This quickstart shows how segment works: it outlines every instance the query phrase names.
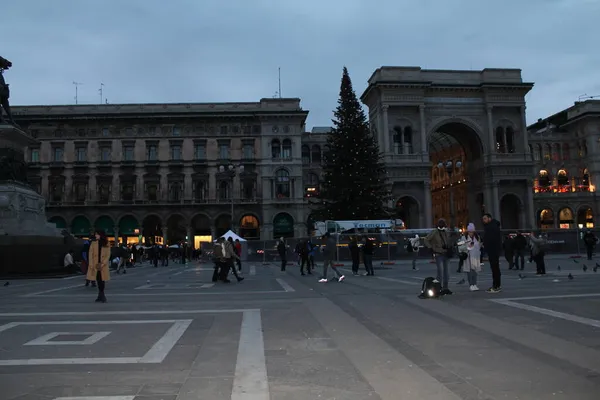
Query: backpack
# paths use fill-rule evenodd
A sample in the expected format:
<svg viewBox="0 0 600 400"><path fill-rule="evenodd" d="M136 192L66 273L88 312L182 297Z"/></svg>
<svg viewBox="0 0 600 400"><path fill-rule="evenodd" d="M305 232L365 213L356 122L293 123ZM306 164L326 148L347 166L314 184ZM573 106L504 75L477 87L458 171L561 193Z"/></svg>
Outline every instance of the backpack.
<svg viewBox="0 0 600 400"><path fill-rule="evenodd" d="M436 278L430 277L426 277L423 282L421 292L418 297L422 299L433 298L439 298L441 291L441 284Z"/></svg>
<svg viewBox="0 0 600 400"><path fill-rule="evenodd" d="M224 257L224 253L223 244L218 243L213 246L213 257L216 259L223 259Z"/></svg>

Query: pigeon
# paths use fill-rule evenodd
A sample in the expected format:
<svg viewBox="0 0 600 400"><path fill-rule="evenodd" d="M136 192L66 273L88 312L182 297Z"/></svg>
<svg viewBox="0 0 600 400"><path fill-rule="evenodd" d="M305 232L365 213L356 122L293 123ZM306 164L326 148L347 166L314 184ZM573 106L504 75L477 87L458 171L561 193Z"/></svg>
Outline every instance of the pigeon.
<svg viewBox="0 0 600 400"><path fill-rule="evenodd" d="M9 286L10 284L10 282L6 281L8 282L5 282L4 286Z"/></svg>
<svg viewBox="0 0 600 400"><path fill-rule="evenodd" d="M561 267L562 266L558 265L557 270L560 271L561 271Z"/></svg>
<svg viewBox="0 0 600 400"><path fill-rule="evenodd" d="M596 267L600 268L600 264L596 262L595 265Z"/></svg>
<svg viewBox="0 0 600 400"><path fill-rule="evenodd" d="M573 280L574 278L572 274L570 273L569 272L568 278L569 280Z"/></svg>
<svg viewBox="0 0 600 400"><path fill-rule="evenodd" d="M578 260L574 259L573 260L574 263L578 263Z"/></svg>
<svg viewBox="0 0 600 400"><path fill-rule="evenodd" d="M588 268L587 265L584 264L582 270L585 272L587 272Z"/></svg>
<svg viewBox="0 0 600 400"><path fill-rule="evenodd" d="M465 283L465 279L461 279L461 280L456 283L458 284L464 284Z"/></svg>
<svg viewBox="0 0 600 400"><path fill-rule="evenodd" d="M519 273L518 275L520 280L525 279L526 277L526 275Z"/></svg>
<svg viewBox="0 0 600 400"><path fill-rule="evenodd" d="M596 273L599 267L597 266L596 265L593 269L593 273L594 271Z"/></svg>

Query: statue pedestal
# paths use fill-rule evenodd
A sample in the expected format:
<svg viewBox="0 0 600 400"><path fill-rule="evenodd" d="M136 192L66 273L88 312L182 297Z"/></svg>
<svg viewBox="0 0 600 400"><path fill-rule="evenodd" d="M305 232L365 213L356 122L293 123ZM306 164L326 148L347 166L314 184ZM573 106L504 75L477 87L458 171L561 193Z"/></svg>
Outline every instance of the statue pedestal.
<svg viewBox="0 0 600 400"><path fill-rule="evenodd" d="M38 274L62 268L62 259L72 243L61 232L55 225L47 222L44 198L23 181L27 171L11 168L13 164L18 164L24 160L24 148L39 142L23 131L10 125L2 124L0 128L0 276Z"/></svg>

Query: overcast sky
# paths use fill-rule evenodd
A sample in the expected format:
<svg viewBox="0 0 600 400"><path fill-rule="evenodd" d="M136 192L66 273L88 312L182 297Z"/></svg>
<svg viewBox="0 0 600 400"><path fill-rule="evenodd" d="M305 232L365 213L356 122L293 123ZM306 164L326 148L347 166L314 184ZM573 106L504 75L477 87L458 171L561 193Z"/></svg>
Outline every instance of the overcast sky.
<svg viewBox="0 0 600 400"><path fill-rule="evenodd" d="M278 66L281 70L283 97L301 97L303 107L310 111L307 127L329 125L337 99L342 67L348 67L359 96L372 72L381 65L403 65L434 69L480 69L486 67L522 68L524 80L535 82L535 87L527 97L528 123L571 106L581 94L600 95L600 53L598 49L600 0L183 0L19 0L3 3L0 15L0 54L15 64L4 75L12 90L11 104L74 104L75 82L80 82L78 103L100 103L99 86L103 82L105 96L110 103L258 101L261 97L273 97L278 89Z"/></svg>

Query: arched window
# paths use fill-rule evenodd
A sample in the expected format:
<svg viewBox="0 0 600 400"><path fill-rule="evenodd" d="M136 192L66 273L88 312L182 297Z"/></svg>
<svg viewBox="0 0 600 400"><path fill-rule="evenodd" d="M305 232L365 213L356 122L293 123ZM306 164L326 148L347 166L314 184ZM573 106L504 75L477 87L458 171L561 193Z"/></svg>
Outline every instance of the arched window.
<svg viewBox="0 0 600 400"><path fill-rule="evenodd" d="M284 169L281 169L276 172L275 181L275 197L279 199L286 199L291 197L290 177L288 171Z"/></svg>
<svg viewBox="0 0 600 400"><path fill-rule="evenodd" d="M549 187L551 184L551 179L549 174L547 170L540 170L538 178L540 187Z"/></svg>
<svg viewBox="0 0 600 400"><path fill-rule="evenodd" d="M404 137L403 148L404 154L412 154L413 152L413 134L412 127L407 125L404 129Z"/></svg>
<svg viewBox="0 0 600 400"><path fill-rule="evenodd" d="M321 164L322 158L321 153L321 149L319 145L314 145L312 146L311 157L311 162L315 164Z"/></svg>
<svg viewBox="0 0 600 400"><path fill-rule="evenodd" d="M590 177L589 172L587 168L586 167L583 171L581 179L581 185L582 185L584 190L586 191L589 189L590 185Z"/></svg>
<svg viewBox="0 0 600 400"><path fill-rule="evenodd" d="M310 164L310 155L311 157L310 149L308 145L302 145L301 150L302 163L305 164Z"/></svg>
<svg viewBox="0 0 600 400"><path fill-rule="evenodd" d="M564 186L569 185L569 179L567 171L564 169L562 169L558 171L557 176L557 182L559 186Z"/></svg>
<svg viewBox="0 0 600 400"><path fill-rule="evenodd" d="M271 143L272 158L274 159L278 159L281 158L281 145L279 140L278 139L274 139Z"/></svg>
<svg viewBox="0 0 600 400"><path fill-rule="evenodd" d="M219 200L228 200L229 198L229 182L224 180L219 182L218 191L218 196Z"/></svg>
<svg viewBox="0 0 600 400"><path fill-rule="evenodd" d="M402 154L402 127L398 126L393 127L393 132L394 153L397 154Z"/></svg>
<svg viewBox="0 0 600 400"><path fill-rule="evenodd" d="M542 209L539 215L539 219L538 223L540 228L545 229L552 229L554 226L554 215L552 210L550 209Z"/></svg>
<svg viewBox="0 0 600 400"><path fill-rule="evenodd" d="M172 202L178 202L181 200L182 190L182 186L180 182L172 182L169 186L169 200Z"/></svg>
<svg viewBox="0 0 600 400"><path fill-rule="evenodd" d="M565 143L562 146L562 159L566 161L568 161L570 158L570 149L569 144Z"/></svg>
<svg viewBox="0 0 600 400"><path fill-rule="evenodd" d="M574 228L574 222L575 224L573 213L571 209L567 207L563 208L559 211L559 228L562 229L569 229Z"/></svg>
<svg viewBox="0 0 600 400"><path fill-rule="evenodd" d="M555 161L560 161L561 157L560 156L561 148L560 144L556 143L553 145L552 160Z"/></svg>
<svg viewBox="0 0 600 400"><path fill-rule="evenodd" d="M499 153L505 153L506 151L505 143L504 128L502 127L497 127L496 130L496 136L495 134L496 140L496 151Z"/></svg>
<svg viewBox="0 0 600 400"><path fill-rule="evenodd" d="M292 143L290 139L284 139L282 143L282 153L281 158L286 159L291 159L292 157Z"/></svg>
<svg viewBox="0 0 600 400"><path fill-rule="evenodd" d="M549 160L551 159L552 149L552 145L550 144L546 144L544 147L544 160L548 161Z"/></svg>
<svg viewBox="0 0 600 400"><path fill-rule="evenodd" d="M319 178L317 174L313 173L309 173L306 180L305 185L305 196L307 197L311 197L313 196L318 195L319 187Z"/></svg>
<svg viewBox="0 0 600 400"><path fill-rule="evenodd" d="M515 151L514 131L512 127L506 127L505 133L506 147L506 151L509 153L514 153Z"/></svg>

